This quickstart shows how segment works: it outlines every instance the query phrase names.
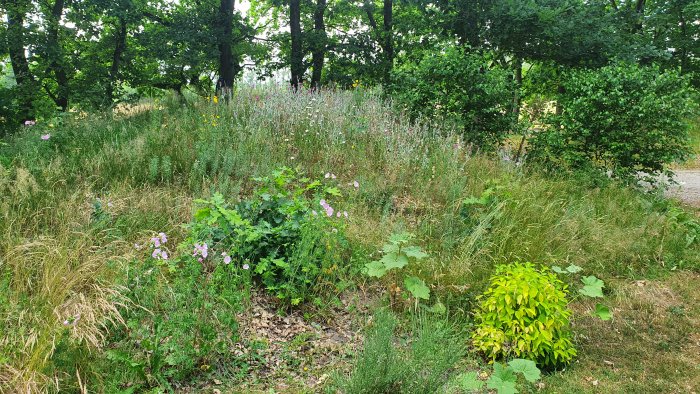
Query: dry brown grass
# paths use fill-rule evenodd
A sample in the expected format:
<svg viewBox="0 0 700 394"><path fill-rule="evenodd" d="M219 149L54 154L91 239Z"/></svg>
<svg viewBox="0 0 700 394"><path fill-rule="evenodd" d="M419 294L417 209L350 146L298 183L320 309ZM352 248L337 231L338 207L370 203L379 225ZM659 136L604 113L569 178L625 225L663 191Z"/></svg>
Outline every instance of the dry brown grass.
<svg viewBox="0 0 700 394"><path fill-rule="evenodd" d="M688 272L676 272L664 280L646 281L616 281L607 285L612 288L611 307L615 317L612 321L604 322L589 316L594 306L593 302L580 302L575 305L575 315L580 316L574 323L574 330L579 334L577 339L580 357L566 372L556 373L546 379L546 392L559 393L700 393L700 292L698 288L700 274Z"/></svg>

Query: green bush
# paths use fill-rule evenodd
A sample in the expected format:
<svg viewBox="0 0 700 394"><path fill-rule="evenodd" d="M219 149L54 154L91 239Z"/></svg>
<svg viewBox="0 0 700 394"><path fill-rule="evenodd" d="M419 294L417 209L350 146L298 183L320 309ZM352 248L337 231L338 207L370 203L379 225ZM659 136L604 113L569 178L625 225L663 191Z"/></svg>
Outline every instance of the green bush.
<svg viewBox="0 0 700 394"><path fill-rule="evenodd" d="M396 84L392 97L400 104L407 106L413 115L442 118L455 123L456 127L462 130L466 141L484 149L490 150L503 141L513 126L514 118L512 113L513 89L510 74L505 70L491 67L489 60L477 54L466 53L464 49L454 46L449 46L426 54L422 60L415 64L409 63L398 69L395 74Z"/></svg>
<svg viewBox="0 0 700 394"><path fill-rule="evenodd" d="M695 107L688 80L671 71L660 72L655 68L645 68L634 65L618 64L595 70L572 71L563 83L563 90L558 99L563 109L561 116L551 116L548 121L550 126L546 131L535 134L530 143L529 157L552 168L574 169L589 168L612 172L613 176L624 178L635 177L640 171L652 176L661 173L669 163L685 159L690 153L687 119L694 114Z"/></svg>
<svg viewBox="0 0 700 394"><path fill-rule="evenodd" d="M221 195L215 195L210 201L198 201L201 206L195 215L195 221L191 226L191 235L187 243L205 264L210 261L222 261L251 270L253 276L269 291L286 303L296 305L325 291L334 289L346 265L341 263L348 253L347 241L343 235L344 222L349 214L332 208L326 198L340 199L341 193L337 187L303 177L296 171L284 167L268 177L256 178L260 186L249 199L241 201L234 207L228 206ZM216 250L215 255L208 259L211 250ZM205 248L208 256L201 256ZM313 208L317 205L318 212Z"/></svg>
<svg viewBox="0 0 700 394"><path fill-rule="evenodd" d="M492 360L500 359L521 358L530 359L545 367L554 367L570 362L577 353L572 343L569 328L569 319L571 312L567 307L567 288L546 266L538 270L531 263L515 264L497 266L495 275L490 278L491 285L484 294L475 316L477 323L476 329L472 336L474 346Z"/></svg>

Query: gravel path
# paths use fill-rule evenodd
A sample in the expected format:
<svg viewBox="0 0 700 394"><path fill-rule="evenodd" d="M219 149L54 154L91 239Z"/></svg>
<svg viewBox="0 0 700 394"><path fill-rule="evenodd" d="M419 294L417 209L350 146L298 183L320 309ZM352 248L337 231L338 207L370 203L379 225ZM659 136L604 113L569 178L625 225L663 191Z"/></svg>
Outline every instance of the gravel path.
<svg viewBox="0 0 700 394"><path fill-rule="evenodd" d="M671 196L677 197L682 201L688 204L696 206L700 206L700 170L676 170L675 173L676 174L675 179L678 184L670 188L668 192Z"/></svg>

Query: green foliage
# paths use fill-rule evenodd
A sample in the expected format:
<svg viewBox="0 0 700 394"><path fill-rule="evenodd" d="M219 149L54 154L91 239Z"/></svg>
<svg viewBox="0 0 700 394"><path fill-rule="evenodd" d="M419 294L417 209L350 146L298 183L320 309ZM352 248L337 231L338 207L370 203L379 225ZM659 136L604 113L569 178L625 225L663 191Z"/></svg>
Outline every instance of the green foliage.
<svg viewBox="0 0 700 394"><path fill-rule="evenodd" d="M220 264L210 271L190 255L186 254L165 264L163 260L149 257L142 262L134 264L125 287L129 290L124 294L128 300L121 313L126 323L125 328L118 325L111 327L108 350L103 365L109 392L128 385L140 391L152 387L172 390L176 383L185 382L198 375L212 371L223 372L228 369L233 370L237 365L231 349L239 341L236 314L240 312L242 298L247 294L246 277L241 268Z"/></svg>
<svg viewBox="0 0 700 394"><path fill-rule="evenodd" d="M409 63L398 69L395 74L396 84L393 89L393 96L399 105L404 105L416 116L437 117L452 122L461 130L466 141L486 150L493 149L502 142L511 128L515 119L512 114L513 88L507 71L491 67L488 59L476 54L466 52L463 48L452 46L437 48L415 63Z"/></svg>
<svg viewBox="0 0 700 394"><path fill-rule="evenodd" d="M369 276L379 278L383 277L388 273L397 270L401 270L409 264L410 259L417 261L427 258L429 256L418 246L414 245L410 245L411 241L415 236L412 233L402 233L392 234L388 243L384 245L382 251L384 255L380 260L373 261L365 265L365 273ZM421 299L426 300L430 298L430 290L423 280L414 276L405 276L403 283L408 291L417 299Z"/></svg>
<svg viewBox="0 0 700 394"><path fill-rule="evenodd" d="M296 305L320 293L335 291L341 275L345 270L343 262L347 257L347 242L343 234L345 215L329 215L330 211L319 213L312 209L313 202L340 197L339 189L331 186L324 187L321 182L301 176L298 172L287 167L273 172L271 176L255 179L260 185L251 198L241 201L234 207L229 206L220 194L215 194L209 201L199 200L200 208L195 215L195 222L190 225L191 233L188 243L194 247L205 245L229 256L233 265L248 267L265 288L287 304ZM209 261L208 257L203 257L203 261Z"/></svg>
<svg viewBox="0 0 700 394"><path fill-rule="evenodd" d="M491 285L481 297L481 302L475 314L477 325L472 337L474 346L492 360L520 357L531 359L546 367L554 367L569 363L576 354L569 329L569 318L572 312L567 308L566 286L552 273L545 266L538 270L531 263L496 266L496 272L491 278Z"/></svg>
<svg viewBox="0 0 700 394"><path fill-rule="evenodd" d="M529 383L534 383L540 380L541 373L535 362L524 359L513 359L505 365L495 362L493 366L493 370L487 382L480 380L476 372L466 372L459 375L455 380L457 387L469 393L476 392L482 392L485 384L487 389L494 390L499 394L513 394L518 393L517 387L518 383L518 376L522 375L525 381Z"/></svg>
<svg viewBox="0 0 700 394"><path fill-rule="evenodd" d="M337 376L331 387L347 394L362 393L428 393L437 392L444 384L447 375L464 353L464 348L453 328L447 321L430 317L414 317L411 332L412 338L404 345L400 345L402 336L397 335L397 319L391 313L382 310L376 313L367 334L361 351L356 358L349 376Z"/></svg>
<svg viewBox="0 0 700 394"><path fill-rule="evenodd" d="M604 282L598 278L592 275L580 278L583 285L583 287L578 290L578 293L583 296L591 298L604 298L603 289L605 286ZM596 304L596 306L593 314L604 321L610 320L612 318L612 314L608 306L601 304ZM559 274L570 275L576 274L584 270L580 267L575 265L571 265L565 269L565 270L557 266L552 266L552 271L553 271Z"/></svg>
<svg viewBox="0 0 700 394"><path fill-rule="evenodd" d="M634 65L616 64L596 70L571 71L563 83L563 90L558 99L563 107L563 114L549 118L550 129L535 134L530 143L529 157L535 162L543 163L551 168L581 169L592 168L623 178L636 178L640 172L653 182L651 177L663 172L670 163L687 158L690 152L687 120L689 116L694 115L695 107L687 79L672 71L660 72L655 68L645 68Z"/></svg>

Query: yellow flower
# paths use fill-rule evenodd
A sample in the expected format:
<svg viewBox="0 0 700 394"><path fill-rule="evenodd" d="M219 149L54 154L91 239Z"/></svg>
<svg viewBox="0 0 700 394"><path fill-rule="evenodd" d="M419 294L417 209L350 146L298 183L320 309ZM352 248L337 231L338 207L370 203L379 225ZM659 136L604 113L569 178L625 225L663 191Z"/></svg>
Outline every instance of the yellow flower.
<svg viewBox="0 0 700 394"><path fill-rule="evenodd" d="M213 102L214 104L218 104L218 100L219 101L217 96L213 96Z"/></svg>

